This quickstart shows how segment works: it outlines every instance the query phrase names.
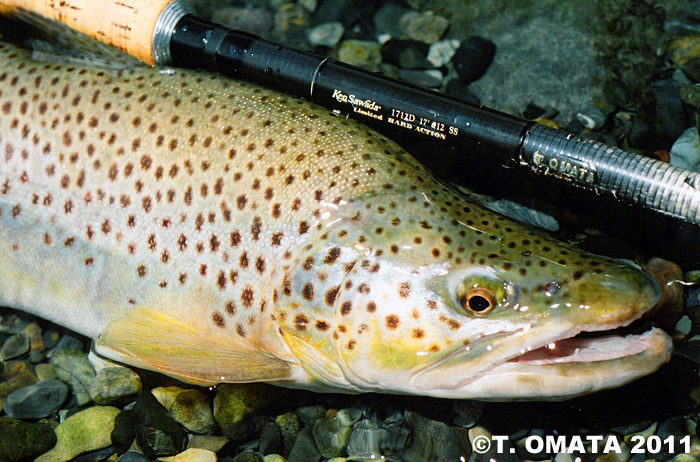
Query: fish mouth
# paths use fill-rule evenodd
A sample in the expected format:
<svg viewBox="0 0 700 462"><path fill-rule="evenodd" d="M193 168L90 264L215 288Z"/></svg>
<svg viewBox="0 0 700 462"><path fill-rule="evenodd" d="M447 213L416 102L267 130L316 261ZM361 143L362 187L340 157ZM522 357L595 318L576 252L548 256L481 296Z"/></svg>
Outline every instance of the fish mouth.
<svg viewBox="0 0 700 462"><path fill-rule="evenodd" d="M469 374L470 365L478 367L488 360L488 352L482 360L474 358L473 352L480 350L484 354L485 348L463 348L419 371L411 379L411 383L422 388L431 388L428 393L441 397L479 399L489 401L539 400L544 401L559 401L594 392L623 385L655 371L670 359L672 348L671 339L664 331L656 327L651 327L641 333L626 333L617 331L584 331L560 335L537 343L535 347L518 349L503 359L493 363L479 374ZM522 341L521 345L525 345L525 336L535 333L521 328L507 332L501 332L489 335L489 351L497 351L502 344Z"/></svg>

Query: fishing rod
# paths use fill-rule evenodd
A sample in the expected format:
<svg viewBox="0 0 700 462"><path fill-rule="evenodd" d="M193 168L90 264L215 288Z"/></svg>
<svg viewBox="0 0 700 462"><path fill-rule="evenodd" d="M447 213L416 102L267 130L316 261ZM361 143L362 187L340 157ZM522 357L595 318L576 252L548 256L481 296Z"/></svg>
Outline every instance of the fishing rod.
<svg viewBox="0 0 700 462"><path fill-rule="evenodd" d="M74 0L0 0L0 11L25 10L57 21L126 52L149 64L202 68L235 78L245 80L312 101L339 115L417 135L427 140L488 158L508 167L520 168L600 194L609 194L621 201L632 203L700 226L700 174L557 129L486 108L458 101L438 93L395 80L323 57L274 44L251 34L229 29L194 17L191 5L183 0Z"/></svg>

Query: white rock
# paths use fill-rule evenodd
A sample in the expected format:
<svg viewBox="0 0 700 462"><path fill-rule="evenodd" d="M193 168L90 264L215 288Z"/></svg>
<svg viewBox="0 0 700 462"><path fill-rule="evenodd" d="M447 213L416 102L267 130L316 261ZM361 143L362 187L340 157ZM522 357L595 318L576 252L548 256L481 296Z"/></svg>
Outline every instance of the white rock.
<svg viewBox="0 0 700 462"><path fill-rule="evenodd" d="M445 65L450 62L456 51L460 45L460 41L455 39L450 40L442 40L431 44L427 56L427 60L436 67L439 67Z"/></svg>
<svg viewBox="0 0 700 462"><path fill-rule="evenodd" d="M693 127L685 130L675 142L670 151L670 164L697 172L700 172L700 136L697 129Z"/></svg>
<svg viewBox="0 0 700 462"><path fill-rule="evenodd" d="M341 39L345 31L345 30L341 22L330 22L321 24L311 29L307 32L307 38L311 44L329 47L335 46Z"/></svg>

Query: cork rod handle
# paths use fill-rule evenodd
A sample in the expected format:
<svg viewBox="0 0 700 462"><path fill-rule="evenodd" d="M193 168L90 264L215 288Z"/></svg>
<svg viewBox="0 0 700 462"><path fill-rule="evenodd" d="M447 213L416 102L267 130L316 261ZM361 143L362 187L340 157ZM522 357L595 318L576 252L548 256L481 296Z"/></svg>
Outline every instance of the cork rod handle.
<svg viewBox="0 0 700 462"><path fill-rule="evenodd" d="M12 12L12 10L23 9L62 23L69 27L119 49L149 64L154 64L153 49L153 37L156 24L163 10L173 0L0 0L0 12Z"/></svg>

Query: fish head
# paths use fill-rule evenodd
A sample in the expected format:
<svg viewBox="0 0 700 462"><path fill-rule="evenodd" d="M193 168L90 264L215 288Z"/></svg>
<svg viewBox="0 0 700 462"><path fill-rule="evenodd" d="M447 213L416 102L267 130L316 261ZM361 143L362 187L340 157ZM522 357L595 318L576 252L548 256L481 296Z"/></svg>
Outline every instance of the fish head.
<svg viewBox="0 0 700 462"><path fill-rule="evenodd" d="M639 335L599 334L630 324L653 306L661 295L658 284L644 272L627 264L581 251L480 207L447 189L430 194L411 191L373 194L339 207L325 226L318 224L319 238L304 245L287 272L280 308L283 312L280 332L313 379L327 386L362 392L376 391L444 397L494 400L563 399L620 385L654 371L670 358L670 338L658 328ZM580 333L600 333L583 338Z"/></svg>

